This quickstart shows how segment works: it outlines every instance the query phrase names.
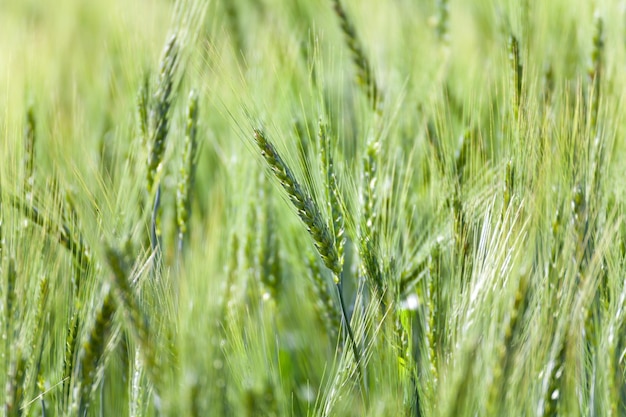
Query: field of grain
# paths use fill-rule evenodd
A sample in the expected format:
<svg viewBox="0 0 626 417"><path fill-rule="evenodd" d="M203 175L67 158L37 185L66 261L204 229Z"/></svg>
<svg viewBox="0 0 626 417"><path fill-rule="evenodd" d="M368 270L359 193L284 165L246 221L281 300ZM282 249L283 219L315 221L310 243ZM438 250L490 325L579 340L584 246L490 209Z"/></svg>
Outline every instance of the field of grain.
<svg viewBox="0 0 626 417"><path fill-rule="evenodd" d="M3 416L408 416L618 416L626 414L626 163L626 1L358 0L135 0L83 1L3 0L0 4L0 402Z"/></svg>

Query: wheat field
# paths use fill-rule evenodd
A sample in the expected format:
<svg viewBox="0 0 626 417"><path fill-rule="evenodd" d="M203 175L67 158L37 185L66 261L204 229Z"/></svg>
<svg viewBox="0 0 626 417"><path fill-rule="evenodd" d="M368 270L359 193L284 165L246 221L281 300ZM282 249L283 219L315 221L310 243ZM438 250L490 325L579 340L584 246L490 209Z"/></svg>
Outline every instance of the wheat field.
<svg viewBox="0 0 626 417"><path fill-rule="evenodd" d="M0 0L0 404L3 416L443 416L626 416L626 163L626 2L622 0L493 1L489 0L140 0L80 1Z"/></svg>

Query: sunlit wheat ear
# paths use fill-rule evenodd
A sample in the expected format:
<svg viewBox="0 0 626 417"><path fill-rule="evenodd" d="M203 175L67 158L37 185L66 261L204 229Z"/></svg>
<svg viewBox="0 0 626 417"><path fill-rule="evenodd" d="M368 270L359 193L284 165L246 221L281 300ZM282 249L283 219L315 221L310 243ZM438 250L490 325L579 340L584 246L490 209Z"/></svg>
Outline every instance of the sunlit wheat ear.
<svg viewBox="0 0 626 417"><path fill-rule="evenodd" d="M528 292L529 278L526 274L520 278L512 307L506 318L504 329L503 339L497 348L497 354L496 363L490 388L488 391L487 411L487 415L497 415L498 410L504 403L508 387L509 379L513 371L515 348L513 344L515 337L519 337L521 332L521 327L528 301Z"/></svg>
<svg viewBox="0 0 626 417"><path fill-rule="evenodd" d="M24 182L26 198L31 201L32 195L35 179L35 154L36 132L36 123L33 106L29 106L26 115L26 120L24 132Z"/></svg>
<svg viewBox="0 0 626 417"><path fill-rule="evenodd" d="M222 365L227 359L227 353L224 348L227 338L226 330L229 326L234 303L234 295L236 292L236 283L238 275L241 271L241 267L239 258L240 240L237 234L233 232L230 239L228 257L228 264L226 272L226 279L224 283L223 290L219 302L219 313L215 320L213 331L217 335L211 339L214 350L217 356L214 368L217 375L216 379L222 381L218 385L220 400L217 409L219 415L231 415L232 413L228 398L228 368ZM201 386L195 381L190 390L192 393L197 390Z"/></svg>
<svg viewBox="0 0 626 417"><path fill-rule="evenodd" d="M17 341L17 323L19 320L17 309L17 297L16 290L17 272L14 259L11 257L7 259L6 272L6 292L4 296L3 322L4 326L3 333L5 336L3 341L4 345L3 350L6 356L3 360L7 374L5 381L5 400L3 405L4 409L4 415L9 416L19 416L19 409L23 394L23 389L26 363L26 359L23 357L22 350Z"/></svg>
<svg viewBox="0 0 626 417"><path fill-rule="evenodd" d="M621 336L610 341L607 351L607 359L609 371L609 379L608 383L609 387L610 406L609 415L618 415L618 409L623 402L621 398L621 392L624 382L623 369L624 371L623 363L626 353L625 349L626 347L624 336ZM626 330L625 312L626 302L626 285L622 285L622 287L617 304L618 310L611 320L610 326L608 330L610 334L620 334L624 335L624 330Z"/></svg>
<svg viewBox="0 0 626 417"><path fill-rule="evenodd" d="M555 82L554 69L550 63L545 70L543 76L542 82L543 86L542 93L543 104L549 111L552 106L552 103L554 98ZM545 112L548 114L550 112Z"/></svg>
<svg viewBox="0 0 626 417"><path fill-rule="evenodd" d="M79 312L74 312L68 322L65 340L65 347L63 363L63 401L64 409L68 409L74 405L70 389L76 363L76 355L78 351L78 341L77 337L79 328L81 324Z"/></svg>
<svg viewBox="0 0 626 417"><path fill-rule="evenodd" d="M511 71L512 99L512 103L514 119L517 121L519 116L520 111L523 79L523 67L521 61L520 48L518 39L512 34L510 34L508 44L509 60L511 67Z"/></svg>
<svg viewBox="0 0 626 417"><path fill-rule="evenodd" d="M448 42L449 35L448 30L449 32L449 4L448 0L437 0L436 5L436 15L435 30L437 37L440 42Z"/></svg>
<svg viewBox="0 0 626 417"><path fill-rule="evenodd" d="M591 96L588 100L591 102L590 119L591 134L594 135L596 134L600 102L601 84L603 71L604 49L604 25L602 17L598 15L595 18L595 30L593 40L593 48L591 58L591 68L589 71L589 76L591 83Z"/></svg>
<svg viewBox="0 0 626 417"><path fill-rule="evenodd" d="M603 167L606 163L607 155L606 156L607 144L606 135L602 134L598 125L602 87L602 83L604 68L605 42L604 22L600 15L595 15L595 30L593 40L593 48L591 58L591 68L589 72L591 88L589 100L591 102L589 118L590 136L593 145L590 148L591 165L592 186L590 192L590 198L594 198L599 201L602 190L601 180L602 178Z"/></svg>
<svg viewBox="0 0 626 417"><path fill-rule="evenodd" d="M5 327L4 331L4 351L6 356L3 360L6 367L7 375L5 381L5 415L10 416L20 416L19 409L24 396L24 386L27 364L19 338L20 321L23 314L18 306L17 282L18 276L14 258L9 257L6 274L6 288L4 312Z"/></svg>
<svg viewBox="0 0 626 417"><path fill-rule="evenodd" d="M104 364L105 356L105 349L112 331L113 325L113 319L117 308L115 299L112 291L108 290L98 311L87 337L81 348L77 380L78 384L75 395L75 403L74 408L78 411L79 415L84 415L92 400L91 396L95 388L96 379L99 368Z"/></svg>
<svg viewBox="0 0 626 417"><path fill-rule="evenodd" d="M4 259L5 251L5 237L4 233L5 221L5 208L3 204L4 203L4 199L2 187L2 177L0 174L0 269L2 269Z"/></svg>
<svg viewBox="0 0 626 417"><path fill-rule="evenodd" d="M226 323L229 317L231 304L233 301L233 295L235 288L237 277L241 267L239 257L240 239L235 232L231 236L228 266L227 271L227 279L224 285L223 293L220 302L220 308L221 312L217 320ZM221 333L224 329L224 326L220 324L218 327Z"/></svg>
<svg viewBox="0 0 626 417"><path fill-rule="evenodd" d="M11 417L18 417L22 416L21 408L24 397L24 385L26 373L26 367L27 361L20 346L16 346L12 354L12 358L7 371L5 393L4 416Z"/></svg>
<svg viewBox="0 0 626 417"><path fill-rule="evenodd" d="M472 373L476 364L476 358L478 351L478 341L474 341L469 351L462 353L466 357L462 362L462 368L456 374L455 380L453 381L454 385L452 392L441 406L445 411L440 415L450 417L462 415L469 405L467 403L470 399L471 390Z"/></svg>
<svg viewBox="0 0 626 417"><path fill-rule="evenodd" d="M235 0L226 0L221 3L223 4L228 21L229 31L234 51L238 59L242 60L245 55L244 46L244 35L241 29L239 8Z"/></svg>
<svg viewBox="0 0 626 417"><path fill-rule="evenodd" d="M283 188L294 207L299 217L305 225L313 240L315 246L326 267L332 271L337 283L341 272L341 265L339 261L339 255L333 238L319 208L309 195L304 191L292 172L275 149L274 145L266 139L265 135L259 130L255 129L254 134L255 141L264 159Z"/></svg>
<svg viewBox="0 0 626 417"><path fill-rule="evenodd" d="M29 328L28 343L31 353L30 357L27 360L27 367L28 371L25 386L28 390L26 394L26 398L33 398L36 394L38 380L44 379L41 368L45 337L45 330L49 325L46 316L48 309L47 301L49 294L49 276L44 275L39 281L36 298L36 308L32 323L36 324Z"/></svg>
<svg viewBox="0 0 626 417"><path fill-rule="evenodd" d="M318 259L312 254L308 258L308 269L312 278L312 287L316 299L315 310L324 326L331 342L337 341L338 334L341 324L341 316L338 311L328 285L318 265Z"/></svg>
<svg viewBox="0 0 626 417"><path fill-rule="evenodd" d="M139 127L139 131L142 147L142 149L147 150L150 132L150 122L149 118L150 112L150 77L148 73L146 73L143 78L140 88L137 94L137 114Z"/></svg>
<svg viewBox="0 0 626 417"><path fill-rule="evenodd" d="M395 352L400 376L405 385L404 394L404 403L412 410L411 415L419 415L419 410L421 399L417 381L417 366L413 352L415 351L413 339L413 323L417 318L415 307L412 305L413 301L409 301L400 305L396 306L393 332Z"/></svg>
<svg viewBox="0 0 626 417"><path fill-rule="evenodd" d="M340 267L343 267L344 248L346 240L345 231L344 210L341 195L341 191L337 179L331 147L330 138L327 131L327 127L324 123L320 122L318 136L320 147L320 157L326 180L326 187L327 200L330 207L330 213L332 221L332 230L338 254Z"/></svg>
<svg viewBox="0 0 626 417"><path fill-rule="evenodd" d="M113 279L116 296L127 323L129 330L138 344L140 350L144 368L157 393L162 387L162 381L164 376L162 367L160 365L155 346L155 341L152 337L148 321L141 310L139 302L131 286L129 279L129 269L120 253L116 250L112 248L106 248L106 260L110 269L113 273Z"/></svg>
<svg viewBox="0 0 626 417"><path fill-rule="evenodd" d="M259 231L257 250L257 259L256 264L259 265L260 279L261 284L264 290L264 297L277 301L280 292L282 276L280 254L280 247L273 215L274 210L270 193L269 186L266 181L261 188L263 189L260 200L262 202L259 208L261 213L259 214L262 225Z"/></svg>
<svg viewBox="0 0 626 417"><path fill-rule="evenodd" d="M503 203L502 216L504 217L506 212L508 209L512 199L514 195L514 177L515 173L514 170L513 161L509 160L506 166L505 171L505 177L503 197L504 205Z"/></svg>
<svg viewBox="0 0 626 417"><path fill-rule="evenodd" d="M341 310L346 330L348 334L361 378L363 374L361 370L360 355L348 318L340 284L340 278L342 270L338 251L333 238L318 206L302 188L291 171L276 150L273 144L269 142L260 130L254 129L254 135L255 141L264 159L286 192L289 199L295 208L298 215L307 228L313 240L315 246L326 267L333 273L333 278L336 285L340 301Z"/></svg>
<svg viewBox="0 0 626 417"><path fill-rule="evenodd" d="M16 322L17 300L16 288L17 274L15 260L12 256L7 258L6 273L6 287L4 313L4 317L3 319L5 327L4 331L6 336L6 352L10 352L10 344L14 337L14 330L16 325L15 320Z"/></svg>
<svg viewBox="0 0 626 417"><path fill-rule="evenodd" d="M351 53L357 74L357 83L363 89L372 109L377 112L381 111L380 105L383 100L382 92L379 87L376 80L369 60L365 52L357 35L356 30L351 20L343 6L340 0L332 0L334 10L339 20L340 26L343 33L346 44Z"/></svg>
<svg viewBox="0 0 626 417"><path fill-rule="evenodd" d="M250 277L255 276L255 273L259 271L259 265L257 265L258 259L256 255L257 241L257 232L259 223L258 218L258 207L254 204L250 204L247 211L244 244L243 252L244 254L244 263L246 272Z"/></svg>
<svg viewBox="0 0 626 417"><path fill-rule="evenodd" d="M361 257L362 273L366 278L371 289L379 300L383 302L383 297L386 291L385 285L383 277L382 265L379 259L379 227L377 186L379 179L379 162L380 142L375 139L371 139L368 143L363 160L361 192L362 208L362 219L359 230L359 252ZM385 309L385 303L382 302L381 307L384 312Z"/></svg>
<svg viewBox="0 0 626 417"><path fill-rule="evenodd" d="M254 205L257 207L251 207L255 212L255 221L251 225L251 230L255 230L255 242L253 254L255 269L255 277L259 285L263 300L275 300L276 294L274 290L276 289L275 282L273 278L269 276L269 259L271 255L269 247L273 232L274 225L273 218L269 214L271 210L269 207L270 191L266 178L261 177L258 184L257 199L258 203Z"/></svg>
<svg viewBox="0 0 626 417"><path fill-rule="evenodd" d="M138 346L132 354L131 377L130 386L129 413L130 417L141 417L145 415L144 412L147 406L147 390L143 381L145 377L141 360L140 348Z"/></svg>
<svg viewBox="0 0 626 417"><path fill-rule="evenodd" d="M362 205L364 224L361 235L369 237L373 241L377 241L378 237L378 209L377 205L378 199L377 192L377 187L379 179L379 170L380 142L372 138L368 143L363 161L362 188Z"/></svg>
<svg viewBox="0 0 626 417"><path fill-rule="evenodd" d="M177 189L176 201L177 205L176 207L178 235L178 242L179 250L183 249L183 242L188 234L189 226L189 221L191 214L191 203L192 191L195 181L195 177L197 157L196 157L198 146L197 140L198 122L198 96L193 90L190 94L188 106L185 142L182 157L179 182Z"/></svg>
<svg viewBox="0 0 626 417"><path fill-rule="evenodd" d="M567 352L567 344L565 337L561 336L558 340L559 349L556 355L549 363L546 367L547 373L547 379L548 384L545 391L538 408L539 414L545 417L555 417L559 415L559 406L561 402L562 393L561 391L566 377L565 372L567 368L566 360Z"/></svg>
<svg viewBox="0 0 626 417"><path fill-rule="evenodd" d="M431 386L430 390L437 390L439 379L439 354L441 350L440 339L442 332L442 327L440 322L442 313L442 282L440 278L441 256L441 243L437 242L430 250L429 256L421 263L412 267L402 274L399 294L403 295L404 301L395 308L400 310L400 315L406 316L413 321L417 320L422 322L426 333L424 341L425 347L423 357L430 372ZM416 285L422 279L426 279L425 285L416 292L407 292L407 286ZM423 301L425 309L421 306Z"/></svg>
<svg viewBox="0 0 626 417"><path fill-rule="evenodd" d="M64 247L69 251L73 258L75 265L78 270L84 271L92 267L92 258L90 249L81 235L76 233L72 233L69 225L64 222L57 224L50 219L46 218L34 204L34 202L29 202L17 196L10 196L12 205L19 210L31 221L56 238L59 244Z"/></svg>
<svg viewBox="0 0 626 417"><path fill-rule="evenodd" d="M169 127L175 82L175 74L178 67L179 49L176 36L172 35L166 45L161 59L160 72L156 90L152 99L152 106L149 117L150 126L149 133L150 141L149 146L150 146L147 164L147 187L148 195L152 196L156 191L156 187L159 181L159 175L162 169L163 158L165 153L167 136L169 131Z"/></svg>

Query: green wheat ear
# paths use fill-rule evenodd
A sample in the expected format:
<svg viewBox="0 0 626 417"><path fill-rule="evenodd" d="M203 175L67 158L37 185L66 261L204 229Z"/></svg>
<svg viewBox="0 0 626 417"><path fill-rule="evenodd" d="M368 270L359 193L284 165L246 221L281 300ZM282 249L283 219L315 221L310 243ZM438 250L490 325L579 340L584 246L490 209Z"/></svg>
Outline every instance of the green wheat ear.
<svg viewBox="0 0 626 417"><path fill-rule="evenodd" d="M35 154L36 132L36 121L32 104L28 109L26 115L26 121L24 133L24 182L27 199L32 199L32 195L35 179Z"/></svg>
<svg viewBox="0 0 626 417"><path fill-rule="evenodd" d="M359 350L348 318L346 306L342 291L340 278L343 267L335 240L323 218L321 210L311 197L304 191L292 172L283 160L273 145L260 130L254 129L254 135L255 141L268 165L286 192L298 215L307 228L317 250L326 267L332 272L338 295L344 324L350 341L357 366L363 391L365 390Z"/></svg>
<svg viewBox="0 0 626 417"><path fill-rule="evenodd" d="M591 103L590 122L592 134L596 134L600 101L601 85L603 70L604 51L605 47L604 42L604 23L602 18L598 15L595 18L595 31L593 39L593 48L591 57L592 65L591 69L589 71L589 76L591 83L591 89L592 93L590 99Z"/></svg>
<svg viewBox="0 0 626 417"><path fill-rule="evenodd" d="M112 291L108 290L96 316L95 320L81 349L80 355L78 383L80 384L80 388L76 392L77 396L74 407L78 411L79 415L84 415L88 408L92 400L91 396L95 388L96 376L99 368L104 365L105 355L105 349L113 328L113 319L117 308L114 296Z"/></svg>
<svg viewBox="0 0 626 417"><path fill-rule="evenodd" d="M319 266L319 261L312 253L308 258L307 266L312 278L312 288L316 299L315 310L324 326L331 341L337 340L338 335L338 331L341 325L341 316L338 312L333 299L332 294Z"/></svg>
<svg viewBox="0 0 626 417"><path fill-rule="evenodd" d="M162 384L164 377L163 369L157 354L149 323L140 307L140 303L131 286L129 278L129 269L120 252L112 248L106 248L106 260L113 275L113 280L116 297L120 305L121 310L125 317L130 332L138 344L141 355L143 366L156 391L157 395L161 394Z"/></svg>
<svg viewBox="0 0 626 417"><path fill-rule="evenodd" d="M13 354L14 356L10 363L7 373L4 410L4 415L8 417L22 417L22 412L21 408L24 397L24 391L23 391L26 373L26 365L27 361L22 351L21 347L17 346Z"/></svg>
<svg viewBox="0 0 626 417"><path fill-rule="evenodd" d="M159 182L159 175L162 169L163 158L165 153L167 136L169 131L170 113L173 101L173 95L175 84L175 74L178 67L179 57L179 49L176 35L172 35L166 44L161 60L159 79L156 90L152 99L153 106L149 115L150 129L149 133L150 139L150 147L147 165L147 187L148 195L152 196L156 191L156 187ZM145 104L141 104L143 103L145 92L140 96L140 122L143 126L145 119L145 114L142 114Z"/></svg>
<svg viewBox="0 0 626 417"><path fill-rule="evenodd" d="M36 326L31 326L28 330L28 344L31 353L27 361L27 380L25 384L25 389L27 389L26 397L30 398L35 397L37 388L37 382L45 377L41 368L45 339L45 330L48 325L47 316L47 302L49 294L49 276L43 276L39 281L36 297L36 307L33 322Z"/></svg>
<svg viewBox="0 0 626 417"><path fill-rule="evenodd" d="M242 60L245 55L244 46L244 37L241 29L239 9L238 8L235 0L225 0L223 3L228 22L229 30L232 40L233 48L236 55L239 60Z"/></svg>
<svg viewBox="0 0 626 417"><path fill-rule="evenodd" d="M176 198L176 207L179 250L182 250L184 241L188 234L189 226L189 220L191 216L191 203L192 191L195 181L198 144L197 140L198 122L198 96L193 90L190 94L189 99L184 149L182 155L182 160Z"/></svg>
<svg viewBox="0 0 626 417"><path fill-rule="evenodd" d="M523 80L523 67L521 61L519 41L512 33L509 37L508 47L510 66L511 64L511 71L512 75L511 80L513 95L512 104L514 117L517 122L520 110Z"/></svg>
<svg viewBox="0 0 626 417"><path fill-rule="evenodd" d="M436 10L437 10L435 31L438 38L440 42L448 42L449 32L449 9L448 0L437 0L436 5Z"/></svg>
<svg viewBox="0 0 626 417"><path fill-rule="evenodd" d="M515 295L514 301L505 323L502 342L497 347L497 361L493 373L493 379L488 390L487 415L497 415L497 410L502 407L508 386L508 381L513 371L515 348L513 342L515 338L522 331L523 318L528 301L528 277L524 274L520 279Z"/></svg>
<svg viewBox="0 0 626 417"><path fill-rule="evenodd" d="M137 94L137 113L141 142L143 149L146 149L148 145L150 130L149 118L150 110L149 112L150 104L150 77L148 73L143 76L143 81Z"/></svg>
<svg viewBox="0 0 626 417"><path fill-rule="evenodd" d="M380 104L383 98L382 93L377 83L369 60L358 37L355 27L343 6L340 0L332 0L334 10L339 20L340 26L343 33L346 44L352 55L353 62L355 66L357 74L357 83L363 89L372 109L378 113L380 110Z"/></svg>
<svg viewBox="0 0 626 417"><path fill-rule="evenodd" d="M149 148L147 163L147 174L146 187L148 199L152 204L151 210L150 243L152 250L158 254L155 265L160 266L161 208L161 189L160 185L166 147L166 141L168 134L175 88L178 86L175 78L179 63L179 47L176 35L172 35L167 42L161 58L160 72L156 90L152 98L152 105L148 120L149 124ZM140 119L140 126L146 120L143 111L143 99L140 95L139 105ZM145 91L140 94L145 95Z"/></svg>
<svg viewBox="0 0 626 417"><path fill-rule="evenodd" d="M339 262L343 267L344 249L346 241L345 230L344 212L340 190L335 169L333 156L331 150L331 142L327 131L327 127L324 123L320 122L319 126L318 137L320 148L320 157L326 182L326 196L330 210L332 231L339 258Z"/></svg>
<svg viewBox="0 0 626 417"><path fill-rule="evenodd" d="M265 180L260 188L260 198L263 202L259 205L258 221L262 224L258 230L258 237L256 257L256 263L259 273L259 278L265 294L275 301L278 301L278 298L282 284L282 277L279 238L276 231L276 225L272 214L274 211L268 182Z"/></svg>
<svg viewBox="0 0 626 417"><path fill-rule="evenodd" d="M293 173L283 160L273 145L260 130L254 129L254 136L255 141L264 159L287 194L299 217L305 225L313 240L315 246L326 267L333 272L337 283L342 270L339 254L333 238L318 206L313 200L309 194L305 192Z"/></svg>

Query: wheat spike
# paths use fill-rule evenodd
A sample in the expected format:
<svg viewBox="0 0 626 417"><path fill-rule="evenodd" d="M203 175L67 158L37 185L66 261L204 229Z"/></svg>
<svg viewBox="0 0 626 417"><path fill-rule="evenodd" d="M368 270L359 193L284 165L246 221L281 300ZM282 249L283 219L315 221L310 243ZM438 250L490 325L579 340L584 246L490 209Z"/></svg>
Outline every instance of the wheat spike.
<svg viewBox="0 0 626 417"><path fill-rule="evenodd" d="M307 228L313 239L316 248L326 267L332 271L335 276L335 281L338 282L342 267L341 267L339 255L333 238L319 208L308 194L304 191L292 172L275 149L274 145L266 139L265 135L259 130L255 128L254 133L255 141L260 150L262 155L272 171L286 192L289 199L295 208L298 215Z"/></svg>

